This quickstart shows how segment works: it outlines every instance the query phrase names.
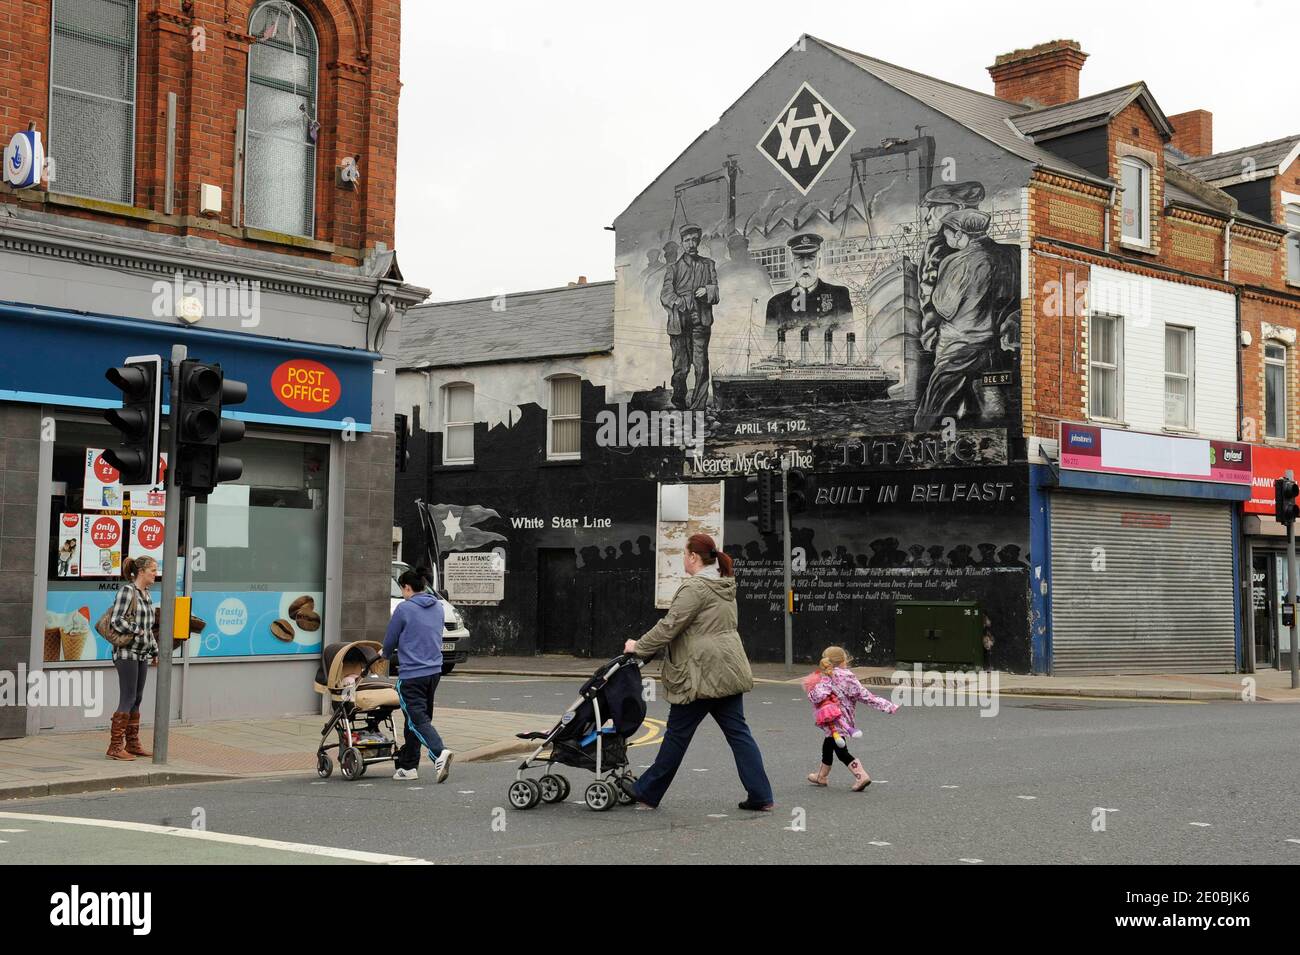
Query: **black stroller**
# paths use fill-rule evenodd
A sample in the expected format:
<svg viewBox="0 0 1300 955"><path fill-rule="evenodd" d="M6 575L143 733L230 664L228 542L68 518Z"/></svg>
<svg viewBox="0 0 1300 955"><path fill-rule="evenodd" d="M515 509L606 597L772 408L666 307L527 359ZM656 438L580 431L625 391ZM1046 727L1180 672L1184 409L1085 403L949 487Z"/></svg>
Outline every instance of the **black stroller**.
<svg viewBox="0 0 1300 955"><path fill-rule="evenodd" d="M639 660L635 656L622 655L599 668L581 687L578 696L549 732L518 733L518 738L540 740L538 748L521 763L507 793L510 804L514 809L530 809L542 802L557 803L566 800L571 791L568 779L552 770L556 763L594 772L596 779L585 789L584 800L591 810L606 811L618 803L629 804L634 801L630 791L636 777L628 769L627 741L643 724L647 710L642 691ZM524 775L529 769L545 766L545 772L535 780ZM549 754L541 755L549 745Z"/></svg>

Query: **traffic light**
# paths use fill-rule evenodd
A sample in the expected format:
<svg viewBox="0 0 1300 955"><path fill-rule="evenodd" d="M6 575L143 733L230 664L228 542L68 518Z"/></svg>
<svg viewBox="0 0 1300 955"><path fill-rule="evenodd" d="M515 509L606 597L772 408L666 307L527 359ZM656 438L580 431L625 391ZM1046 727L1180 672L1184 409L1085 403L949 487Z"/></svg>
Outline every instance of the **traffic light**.
<svg viewBox="0 0 1300 955"><path fill-rule="evenodd" d="M1297 505L1297 497L1300 493L1300 486L1293 480L1283 477L1275 480L1275 518L1280 524L1287 525L1293 523L1300 514L1300 505Z"/></svg>
<svg viewBox="0 0 1300 955"><path fill-rule="evenodd" d="M207 495L220 483L238 479L243 472L240 458L221 456L222 445L241 440L246 428L242 421L222 417L223 407L244 402L247 397L247 384L225 377L220 365L187 359L181 363L177 405L172 419L176 423L178 460L174 470L176 484L190 495Z"/></svg>
<svg viewBox="0 0 1300 955"><path fill-rule="evenodd" d="M760 534L771 534L776 532L776 521L777 477L774 471L764 469L745 478L749 489L744 498L747 503L755 506L755 513L749 515L747 519L756 525Z"/></svg>
<svg viewBox="0 0 1300 955"><path fill-rule="evenodd" d="M104 451L104 459L118 470L123 485L152 485L156 483L159 460L159 438L161 383L161 356L127 357L123 366L108 369L104 376L123 393L122 407L108 409L103 415L122 435L120 447Z"/></svg>
<svg viewBox="0 0 1300 955"><path fill-rule="evenodd" d="M395 467L397 472L405 472L409 463L410 455L408 448L408 423L406 414L394 414L395 430Z"/></svg>
<svg viewBox="0 0 1300 955"><path fill-rule="evenodd" d="M807 503L807 495L810 488L809 476L803 470L791 468L786 475L787 498L786 503L787 513L794 514L805 511Z"/></svg>

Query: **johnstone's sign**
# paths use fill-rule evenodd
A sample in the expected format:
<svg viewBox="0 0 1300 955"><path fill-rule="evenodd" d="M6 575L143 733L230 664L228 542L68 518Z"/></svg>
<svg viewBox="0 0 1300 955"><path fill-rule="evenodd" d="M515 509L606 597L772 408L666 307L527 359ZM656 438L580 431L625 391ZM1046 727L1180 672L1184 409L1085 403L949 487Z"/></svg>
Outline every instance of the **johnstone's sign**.
<svg viewBox="0 0 1300 955"><path fill-rule="evenodd" d="M1247 444L1217 440L1144 433L1087 425L1062 423L1060 427L1060 465L1062 469L1110 474L1243 485L1250 485L1252 477L1252 447Z"/></svg>

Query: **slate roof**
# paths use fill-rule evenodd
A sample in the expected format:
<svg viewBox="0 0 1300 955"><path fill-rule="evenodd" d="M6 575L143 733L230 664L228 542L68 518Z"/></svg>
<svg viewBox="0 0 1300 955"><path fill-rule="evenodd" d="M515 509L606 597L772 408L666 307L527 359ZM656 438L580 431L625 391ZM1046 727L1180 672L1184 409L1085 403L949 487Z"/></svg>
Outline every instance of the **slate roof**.
<svg viewBox="0 0 1300 955"><path fill-rule="evenodd" d="M1203 180L1211 182L1240 176L1243 172L1242 161L1247 158L1254 159L1256 175L1268 175L1300 147L1300 134L1219 153L1199 159L1192 159L1182 163L1182 169Z"/></svg>
<svg viewBox="0 0 1300 955"><path fill-rule="evenodd" d="M1137 82L1112 90L1084 97L1065 103L1033 109L1016 115L1011 119L1019 131L1029 136L1064 127L1086 128L1109 121L1135 100L1142 99L1143 104L1156 120L1158 126L1163 125L1172 135L1172 128L1143 82Z"/></svg>
<svg viewBox="0 0 1300 955"><path fill-rule="evenodd" d="M494 296L458 301L422 304L411 308L405 316L397 356L398 369L443 367L482 363L532 360L540 358L608 352L613 348L614 281L607 281L506 295L503 310L493 310Z"/></svg>
<svg viewBox="0 0 1300 955"><path fill-rule="evenodd" d="M814 37L809 37L824 47L886 83L928 105L1004 149L1040 166L1093 182L1105 182L1081 167L1036 145L1013 126L1013 117L1029 112L1028 107L938 79L843 48Z"/></svg>

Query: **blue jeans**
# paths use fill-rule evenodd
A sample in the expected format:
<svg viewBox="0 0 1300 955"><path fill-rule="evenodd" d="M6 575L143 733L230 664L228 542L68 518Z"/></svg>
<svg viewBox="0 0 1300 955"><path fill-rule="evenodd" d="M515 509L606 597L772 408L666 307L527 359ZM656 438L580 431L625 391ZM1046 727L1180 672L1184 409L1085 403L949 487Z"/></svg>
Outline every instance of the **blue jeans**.
<svg viewBox="0 0 1300 955"><path fill-rule="evenodd" d="M665 736L653 765L635 783L636 799L653 806L659 805L679 769L694 733L705 716L712 715L731 747L739 776L750 801L761 804L773 803L772 790L764 769L761 754L744 718L742 694L718 699L698 700L692 703L670 705Z"/></svg>
<svg viewBox="0 0 1300 955"><path fill-rule="evenodd" d="M431 759L435 759L443 752L444 744L431 721L435 692L440 679L440 674L409 679L398 679L397 688L402 710L405 718L404 743L400 749L396 761L397 769L416 769L419 764L421 745L428 749Z"/></svg>

